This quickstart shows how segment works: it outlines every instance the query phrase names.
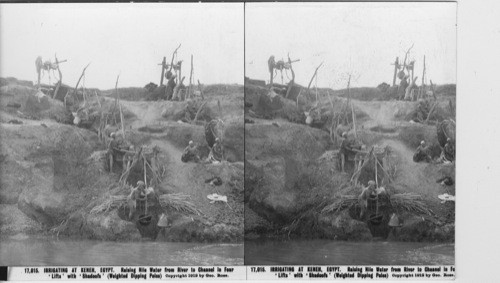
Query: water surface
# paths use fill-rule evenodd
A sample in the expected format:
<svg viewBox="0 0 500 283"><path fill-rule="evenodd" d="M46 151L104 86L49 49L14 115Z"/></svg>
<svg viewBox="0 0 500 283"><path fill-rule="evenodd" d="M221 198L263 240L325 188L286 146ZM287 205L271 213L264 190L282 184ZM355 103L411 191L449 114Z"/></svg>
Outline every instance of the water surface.
<svg viewBox="0 0 500 283"><path fill-rule="evenodd" d="M245 264L250 265L275 265L279 264L286 265L454 265L454 244L419 243L411 242L384 242L380 241L366 242L351 242L324 240L291 240L287 241L245 241Z"/></svg>
<svg viewBox="0 0 500 283"><path fill-rule="evenodd" d="M149 266L188 265L242 265L244 253L243 244L216 244L182 243L152 242L148 241L140 242L110 242L106 241L72 240L34 239L27 239L15 240L9 239L0 241L0 266L56 266L60 265L69 266L89 265L96 266L104 265L131 266L145 265Z"/></svg>

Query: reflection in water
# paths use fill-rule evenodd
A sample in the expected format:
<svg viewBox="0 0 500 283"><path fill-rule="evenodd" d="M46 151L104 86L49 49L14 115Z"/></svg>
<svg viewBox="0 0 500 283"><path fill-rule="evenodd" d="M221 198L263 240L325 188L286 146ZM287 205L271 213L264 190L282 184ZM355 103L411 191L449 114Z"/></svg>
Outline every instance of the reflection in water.
<svg viewBox="0 0 500 283"><path fill-rule="evenodd" d="M66 266L71 265L148 265L152 266L163 265L243 265L243 244L207 244L185 243L149 242L113 242L84 240L80 241L58 241L43 239L27 239L25 240L1 240L0 245L0 265L7 266L21 266L62 265Z"/></svg>
<svg viewBox="0 0 500 283"><path fill-rule="evenodd" d="M441 244L425 243L403 242L351 242L320 240L306 240L302 241L293 240L289 241L245 241L245 264L250 265L266 265L281 264L298 265L302 264L315 265L454 265L454 244Z"/></svg>

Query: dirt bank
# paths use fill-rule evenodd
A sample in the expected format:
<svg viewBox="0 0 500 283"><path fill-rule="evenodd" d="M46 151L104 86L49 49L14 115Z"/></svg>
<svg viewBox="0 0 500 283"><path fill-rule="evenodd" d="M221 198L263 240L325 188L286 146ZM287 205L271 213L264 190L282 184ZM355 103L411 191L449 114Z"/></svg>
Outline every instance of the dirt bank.
<svg viewBox="0 0 500 283"><path fill-rule="evenodd" d="M455 195L455 185L443 186L437 180L446 176L455 179L455 164L431 163L414 163L413 154L420 141L424 140L431 145L431 153L436 157L440 153L436 126L411 122L406 119L415 108L418 102L394 101L381 101L377 99L372 101L353 100L356 115L358 139L369 147L387 148L391 165L390 179L381 180L390 195L410 193L420 195L423 205L433 212L428 215L399 210L387 198L386 203L380 202L380 213L384 215L380 225L373 225L365 218L360 218L357 206L342 211L328 211L327 207L343 196L357 196L361 191L361 187L352 187L350 183L353 168L346 174L340 172L338 160L338 144L334 144L326 127L316 129L276 116L266 120L253 118L253 124L246 124L245 147L246 158L245 171L245 202L250 225L245 228L245 236L250 239L257 237L325 238L343 240L369 240L379 237L402 241L454 241L454 202L442 203L438 196L444 193ZM403 223L396 238L389 236L388 221L392 213L398 213ZM328 108L338 112L344 99L336 97L332 108L327 98L323 97L319 103L328 117ZM446 112L447 97L437 96L443 117L454 118L451 112ZM253 102L258 101L257 91L253 90ZM351 137L355 135L353 129L346 129ZM371 209L376 207L372 202Z"/></svg>
<svg viewBox="0 0 500 283"><path fill-rule="evenodd" d="M155 189L159 196L171 195L196 208L196 213L181 210L151 202L150 211L153 215L153 223L143 228L138 223L136 214L133 219L128 218L128 207L124 205L102 210L94 210L106 204L110 199L124 197L129 194L129 189L118 184L120 171L108 172L105 160L105 144L98 136L99 120L94 120L87 130L73 125L73 117L61 102L45 96L38 99L36 90L28 86L21 86L9 79L9 84L1 88L0 129L1 142L0 163L1 184L0 189L2 236L21 234L45 233L69 237L92 239L133 241L148 238L161 241L233 242L243 239L243 93L231 91L243 88L217 86L205 94L205 107L211 118L222 118L225 127L224 138L227 160L219 164L183 163L180 157L190 139L199 144L206 157L208 150L204 135L205 118L192 124L161 113L185 109L189 102L122 101L125 131L128 142L137 146L157 147L159 151L158 160L165 173ZM167 215L170 226L164 232L155 224L163 212ZM214 193L227 196L228 203L210 203L207 195ZM114 98L100 97L99 102L95 101L95 105L112 108ZM222 181L221 186L212 186L205 180L218 176ZM119 123L114 129L120 128Z"/></svg>

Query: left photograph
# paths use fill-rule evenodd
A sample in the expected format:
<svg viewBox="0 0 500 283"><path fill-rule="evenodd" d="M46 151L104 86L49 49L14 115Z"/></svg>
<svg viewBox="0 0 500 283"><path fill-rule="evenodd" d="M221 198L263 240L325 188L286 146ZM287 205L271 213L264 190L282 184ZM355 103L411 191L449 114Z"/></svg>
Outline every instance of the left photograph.
<svg viewBox="0 0 500 283"><path fill-rule="evenodd" d="M243 4L175 4L165 3L143 4L134 3L114 4L0 4L0 266L115 265L178 265L243 265L244 201L244 12Z"/></svg>

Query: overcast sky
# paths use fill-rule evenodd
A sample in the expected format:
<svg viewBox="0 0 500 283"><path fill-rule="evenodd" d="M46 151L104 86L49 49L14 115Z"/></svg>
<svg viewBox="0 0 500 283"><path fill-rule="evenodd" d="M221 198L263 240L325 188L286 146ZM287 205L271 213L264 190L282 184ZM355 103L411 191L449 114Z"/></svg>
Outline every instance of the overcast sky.
<svg viewBox="0 0 500 283"><path fill-rule="evenodd" d="M60 64L63 74L63 83L74 85L78 79L84 66L91 63L86 73L85 82L86 87L113 88L117 74L121 73L119 86L143 86L149 82L159 83L161 67L157 65L165 55L169 61L173 51L181 43L178 55L180 60L184 60L183 67L183 75L189 80L190 55L194 54L194 77L204 84L215 83L243 83L244 71L244 30L243 4L202 4L198 3L184 4L157 3L149 4L135 3L109 4L86 3L88 4L0 4L0 77L12 76L21 79L36 81L35 59L40 56L45 60L54 58L55 52L59 60L68 59L67 63ZM48 75L41 81L48 83Z"/></svg>
<svg viewBox="0 0 500 283"><path fill-rule="evenodd" d="M344 88L346 83L345 74L351 72L358 80L351 82L355 86L376 86L384 81L392 85L392 80L394 67L390 65L399 55L401 62L404 58L405 50L414 44L409 58L416 59L415 76L419 76L418 85L422 76L423 55L426 55L427 76L435 83L456 83L456 3L359 3L248 3L245 8L246 34L246 75L251 78L269 80L267 61L270 55L274 55L276 59L286 59L288 51L292 59L302 60L293 65L296 73L296 83L307 85L317 66L324 60L324 65L319 69L317 81L318 87ZM282 82L279 72L275 82Z"/></svg>

